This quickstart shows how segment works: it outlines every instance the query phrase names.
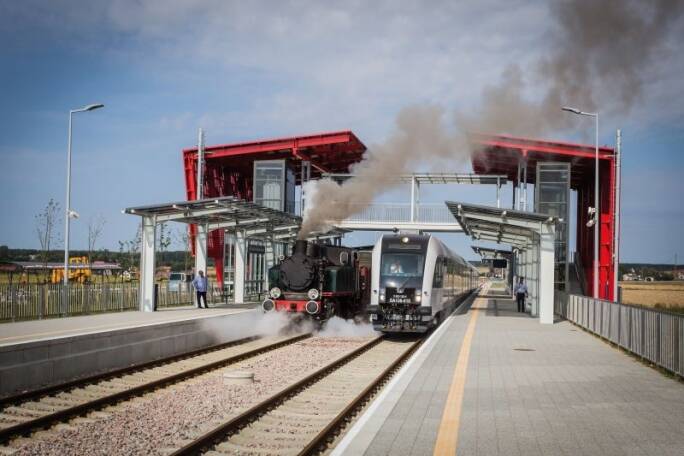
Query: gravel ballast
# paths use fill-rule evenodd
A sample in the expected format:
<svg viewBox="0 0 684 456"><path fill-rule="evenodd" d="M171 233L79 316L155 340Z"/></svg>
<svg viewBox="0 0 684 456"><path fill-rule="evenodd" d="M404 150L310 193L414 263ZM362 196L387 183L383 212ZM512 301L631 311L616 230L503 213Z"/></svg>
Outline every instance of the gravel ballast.
<svg viewBox="0 0 684 456"><path fill-rule="evenodd" d="M18 450L14 455L77 455L90 454L113 455L148 454L167 454L184 445L187 441L209 430L222 422L342 355L369 341L372 337L312 337L296 343L203 375L133 400L92 413L85 418L76 419L68 426L60 426L47 432L35 435L31 438L13 442L12 447ZM236 370L254 372L254 383L224 385L223 373Z"/></svg>

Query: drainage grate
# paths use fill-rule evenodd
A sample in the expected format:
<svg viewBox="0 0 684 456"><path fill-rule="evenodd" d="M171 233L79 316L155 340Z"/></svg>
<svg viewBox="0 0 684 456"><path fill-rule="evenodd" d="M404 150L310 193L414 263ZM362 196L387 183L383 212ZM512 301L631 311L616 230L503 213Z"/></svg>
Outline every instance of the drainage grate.
<svg viewBox="0 0 684 456"><path fill-rule="evenodd" d="M530 352L535 351L535 349L527 348L513 348L514 351Z"/></svg>

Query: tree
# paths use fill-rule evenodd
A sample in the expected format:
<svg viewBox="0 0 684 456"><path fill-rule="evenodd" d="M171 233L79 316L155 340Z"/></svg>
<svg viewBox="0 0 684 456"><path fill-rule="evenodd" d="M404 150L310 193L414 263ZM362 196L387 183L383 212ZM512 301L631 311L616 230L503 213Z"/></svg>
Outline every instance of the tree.
<svg viewBox="0 0 684 456"><path fill-rule="evenodd" d="M179 228L178 228L175 234L176 241L182 248L184 253L183 258L184 267L183 271L187 272L189 270L190 256L191 249L190 246L189 225L183 225Z"/></svg>
<svg viewBox="0 0 684 456"><path fill-rule="evenodd" d="M133 239L124 241L118 241L119 245L119 262L123 270L130 270L136 263L136 257L139 253L142 241L142 225L140 222L137 227L135 235Z"/></svg>
<svg viewBox="0 0 684 456"><path fill-rule="evenodd" d="M91 217L88 224L88 260L92 262L91 254L95 251L95 246L98 239L101 235L103 231L104 227L106 223L106 219L101 215L96 216L98 217Z"/></svg>
<svg viewBox="0 0 684 456"><path fill-rule="evenodd" d="M161 222L158 227L159 233L157 237L157 249L160 254L159 261L160 265L164 259L164 253L172 243L171 233L167 226L167 222Z"/></svg>
<svg viewBox="0 0 684 456"><path fill-rule="evenodd" d="M60 220L59 216L60 212L60 205L51 198L42 212L35 216L35 226L36 232L41 248L40 257L43 264L43 270L45 273L45 279L47 282L47 265L49 257L50 248L56 235L57 226Z"/></svg>

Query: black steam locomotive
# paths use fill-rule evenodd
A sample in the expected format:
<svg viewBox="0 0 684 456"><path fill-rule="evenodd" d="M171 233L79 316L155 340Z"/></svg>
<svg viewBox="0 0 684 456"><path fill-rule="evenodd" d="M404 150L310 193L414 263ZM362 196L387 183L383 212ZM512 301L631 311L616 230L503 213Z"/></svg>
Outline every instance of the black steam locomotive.
<svg viewBox="0 0 684 456"><path fill-rule="evenodd" d="M326 320L335 315L344 318L350 318L362 314L370 298L369 288L370 280L371 252L352 248L314 243L299 239L294 245L292 255L284 258L276 265L269 269L269 287L268 296L262 303L263 312L280 311L307 315L317 320Z"/></svg>

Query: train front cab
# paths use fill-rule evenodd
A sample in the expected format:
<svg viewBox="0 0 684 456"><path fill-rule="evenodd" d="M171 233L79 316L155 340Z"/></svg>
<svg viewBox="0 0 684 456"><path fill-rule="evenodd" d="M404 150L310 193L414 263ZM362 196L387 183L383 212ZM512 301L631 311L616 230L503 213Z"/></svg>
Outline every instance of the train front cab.
<svg viewBox="0 0 684 456"><path fill-rule="evenodd" d="M387 333L425 333L442 320L455 306L468 296L474 287L475 280L472 266L460 257L454 254L437 239L427 235L385 235L377 242L373 252L372 284L371 302L368 309L369 317L375 329Z"/></svg>
<svg viewBox="0 0 684 456"><path fill-rule="evenodd" d="M371 300L368 309L369 318L376 330L386 332L411 332L418 333L425 332L430 328L433 317L430 301L431 289L424 288L425 280L426 254L429 241L429 236L397 234L399 235L383 235L374 246L371 286Z"/></svg>

